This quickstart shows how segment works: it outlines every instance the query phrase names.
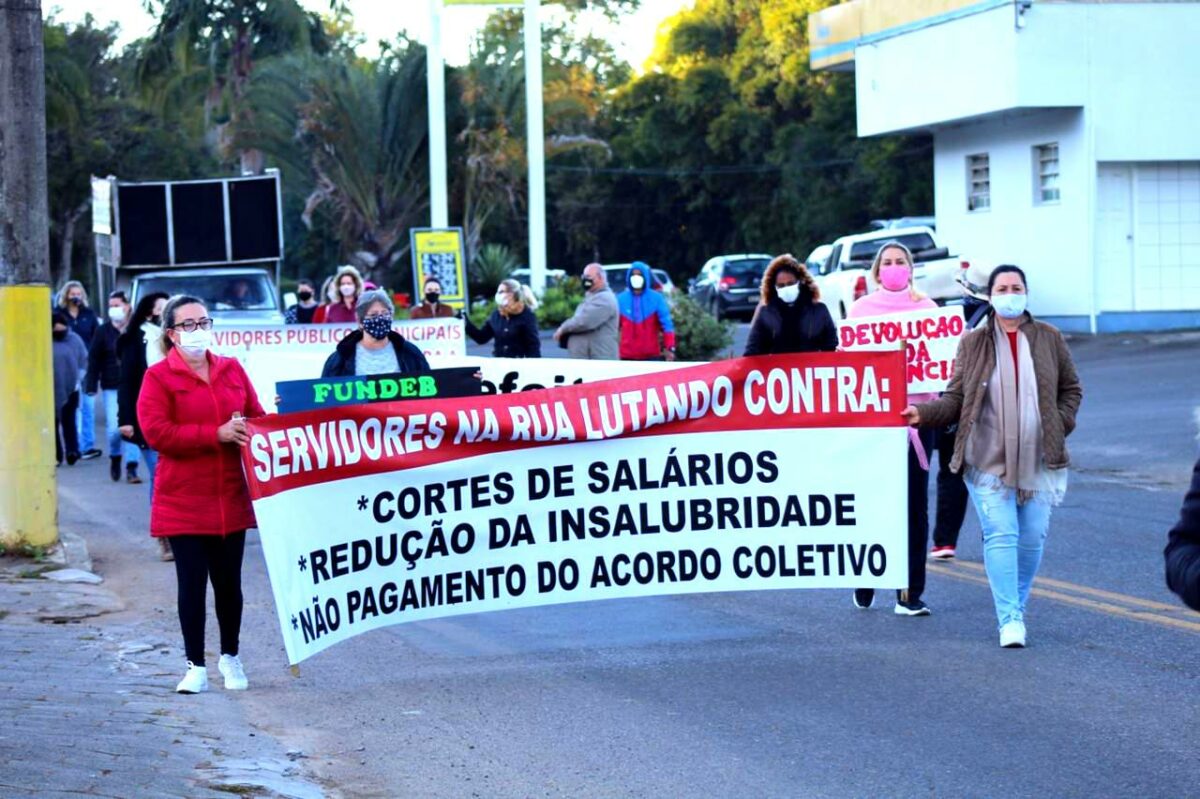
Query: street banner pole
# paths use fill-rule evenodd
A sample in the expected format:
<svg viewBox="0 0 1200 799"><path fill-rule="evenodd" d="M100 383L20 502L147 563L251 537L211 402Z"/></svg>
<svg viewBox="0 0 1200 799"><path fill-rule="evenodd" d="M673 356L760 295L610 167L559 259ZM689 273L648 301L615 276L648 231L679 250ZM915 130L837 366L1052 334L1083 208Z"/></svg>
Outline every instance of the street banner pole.
<svg viewBox="0 0 1200 799"><path fill-rule="evenodd" d="M444 64L441 43L441 28L442 0L428 0L430 16L430 36L427 48L427 86L429 127L431 228L448 228L447 158L446 135L445 83Z"/></svg>
<svg viewBox="0 0 1200 799"><path fill-rule="evenodd" d="M540 0L525 0L525 77L527 109L527 147L529 198L528 210L529 222L529 259L531 287L535 293L541 293L545 285L546 257L544 149L542 45L539 12Z"/></svg>

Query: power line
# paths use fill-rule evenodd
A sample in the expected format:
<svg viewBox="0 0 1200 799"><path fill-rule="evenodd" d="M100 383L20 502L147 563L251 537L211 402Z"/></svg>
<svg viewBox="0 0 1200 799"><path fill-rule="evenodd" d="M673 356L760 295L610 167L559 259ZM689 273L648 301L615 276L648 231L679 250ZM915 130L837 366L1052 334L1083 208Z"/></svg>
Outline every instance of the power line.
<svg viewBox="0 0 1200 799"><path fill-rule="evenodd" d="M857 158L838 158L789 164L787 166L767 164L744 164L709 166L694 168L668 167L594 167L546 164L546 170L567 173L640 177L663 177L674 178L694 176L712 176L754 174L774 174L789 170L819 169L854 164ZM931 146L924 146L890 154L888 160L909 157L930 152Z"/></svg>

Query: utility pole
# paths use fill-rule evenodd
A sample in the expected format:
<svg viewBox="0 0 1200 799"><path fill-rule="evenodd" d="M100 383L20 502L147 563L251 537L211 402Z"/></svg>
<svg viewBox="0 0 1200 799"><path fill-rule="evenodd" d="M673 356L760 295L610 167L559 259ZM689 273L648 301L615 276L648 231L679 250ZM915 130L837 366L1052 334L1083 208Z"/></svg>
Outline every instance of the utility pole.
<svg viewBox="0 0 1200 799"><path fill-rule="evenodd" d="M444 228L448 226L447 158L445 89L445 72L441 38L442 0L429 0L430 26L430 38L427 48L427 86L429 135L431 227ZM420 286L416 291L420 295Z"/></svg>
<svg viewBox="0 0 1200 799"><path fill-rule="evenodd" d="M46 547L57 541L57 512L54 459L54 400L50 327L50 303L43 35L40 0L0 0L0 388L0 542L9 547L24 545Z"/></svg>
<svg viewBox="0 0 1200 799"><path fill-rule="evenodd" d="M543 92L542 39L539 15L540 0L525 0L524 29L524 47L527 129L529 252L530 280L533 291L540 294L545 287L546 269L545 181L544 173L545 143L543 117Z"/></svg>

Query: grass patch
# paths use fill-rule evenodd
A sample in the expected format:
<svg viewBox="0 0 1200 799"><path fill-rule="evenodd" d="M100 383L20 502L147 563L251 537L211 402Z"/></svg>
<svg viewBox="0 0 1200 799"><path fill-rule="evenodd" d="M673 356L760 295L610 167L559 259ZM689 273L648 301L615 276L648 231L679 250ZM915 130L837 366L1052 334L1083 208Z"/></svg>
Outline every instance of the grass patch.
<svg viewBox="0 0 1200 799"><path fill-rule="evenodd" d="M24 544L11 544L0 541L0 557L28 558L37 561L43 561L47 556L49 551L47 547Z"/></svg>

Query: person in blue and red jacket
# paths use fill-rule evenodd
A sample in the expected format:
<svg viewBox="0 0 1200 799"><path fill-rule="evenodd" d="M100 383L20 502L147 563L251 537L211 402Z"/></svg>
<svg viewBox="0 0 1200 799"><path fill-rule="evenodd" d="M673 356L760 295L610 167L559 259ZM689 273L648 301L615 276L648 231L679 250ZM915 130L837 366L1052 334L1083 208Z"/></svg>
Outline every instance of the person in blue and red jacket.
<svg viewBox="0 0 1200 799"><path fill-rule="evenodd" d="M638 260L631 264L626 277L626 289L617 296L620 315L620 332L619 355L622 360L653 360L663 358L669 361L675 360L675 334L669 306L663 294L651 288L652 272L648 265Z"/></svg>

